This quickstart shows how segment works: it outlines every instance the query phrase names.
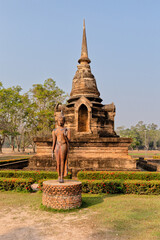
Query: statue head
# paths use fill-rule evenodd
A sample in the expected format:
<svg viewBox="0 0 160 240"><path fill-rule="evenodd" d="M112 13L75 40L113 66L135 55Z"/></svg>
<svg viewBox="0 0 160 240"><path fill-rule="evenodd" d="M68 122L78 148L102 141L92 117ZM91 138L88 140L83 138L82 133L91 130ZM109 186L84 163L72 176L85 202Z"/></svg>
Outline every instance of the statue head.
<svg viewBox="0 0 160 240"><path fill-rule="evenodd" d="M58 121L57 119L58 126L64 126L65 120L65 118L62 111L61 112L59 116L58 117Z"/></svg>

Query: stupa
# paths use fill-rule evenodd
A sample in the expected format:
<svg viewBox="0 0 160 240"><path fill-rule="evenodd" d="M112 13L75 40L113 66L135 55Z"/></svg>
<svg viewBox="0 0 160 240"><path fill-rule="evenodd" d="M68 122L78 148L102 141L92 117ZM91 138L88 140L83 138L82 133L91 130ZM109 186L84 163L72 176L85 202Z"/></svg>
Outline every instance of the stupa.
<svg viewBox="0 0 160 240"><path fill-rule="evenodd" d="M71 132L71 139L69 153L68 157L69 161L69 169L72 170L73 175L76 175L78 171L83 170L136 170L136 161L128 155L128 148L132 141L130 138L122 138L117 135L114 129L114 120L116 109L114 103L104 105L100 97L95 78L91 71L90 65L91 61L88 56L87 41L86 35L85 22L83 22L83 34L82 41L81 56L78 62L77 70L73 79L71 93L66 105L62 105L58 104L55 109L55 121L62 110L65 117L66 122L65 124L67 128L70 128ZM40 169L54 169L56 164L51 158L51 152L52 138L36 138L35 140L37 147L37 155L32 158L29 165L31 169L39 168Z"/></svg>

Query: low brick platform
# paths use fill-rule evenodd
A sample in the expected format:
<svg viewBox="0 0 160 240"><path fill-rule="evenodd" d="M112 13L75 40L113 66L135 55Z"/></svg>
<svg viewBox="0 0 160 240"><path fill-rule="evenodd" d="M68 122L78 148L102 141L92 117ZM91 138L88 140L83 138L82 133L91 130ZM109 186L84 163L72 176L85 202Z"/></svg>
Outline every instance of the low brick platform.
<svg viewBox="0 0 160 240"><path fill-rule="evenodd" d="M64 183L59 183L58 180L49 180L43 182L43 187L42 204L45 206L50 207L54 209L71 209L76 208L81 206L82 202L81 194L82 192L82 186L81 182L73 180L65 180Z"/></svg>

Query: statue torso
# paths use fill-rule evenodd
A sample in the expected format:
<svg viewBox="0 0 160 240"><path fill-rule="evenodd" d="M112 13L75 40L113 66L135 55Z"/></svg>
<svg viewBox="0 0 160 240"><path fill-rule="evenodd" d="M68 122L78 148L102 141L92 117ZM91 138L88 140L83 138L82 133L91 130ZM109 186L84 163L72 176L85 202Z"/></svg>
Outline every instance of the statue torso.
<svg viewBox="0 0 160 240"><path fill-rule="evenodd" d="M57 144L65 144L66 142L65 131L67 131L67 129L66 128L62 128L58 127L59 128L55 129L55 134L57 138Z"/></svg>

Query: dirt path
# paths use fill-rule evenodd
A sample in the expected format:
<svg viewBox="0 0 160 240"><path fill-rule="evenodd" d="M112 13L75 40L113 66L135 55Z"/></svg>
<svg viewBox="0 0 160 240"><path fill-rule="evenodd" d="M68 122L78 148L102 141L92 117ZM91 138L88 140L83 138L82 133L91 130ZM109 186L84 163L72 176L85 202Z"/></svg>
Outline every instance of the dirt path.
<svg viewBox="0 0 160 240"><path fill-rule="evenodd" d="M80 210L80 214L74 213L76 212L70 213L53 213L37 210L34 212L27 208L22 208L24 209L18 208L14 209L10 208L8 209L4 209L0 211L0 240L63 240L61 239L68 240L80 240L78 239L85 240L112 239L118 239L116 236L111 238L109 231L104 231L98 228L92 220L93 213L89 210Z"/></svg>

